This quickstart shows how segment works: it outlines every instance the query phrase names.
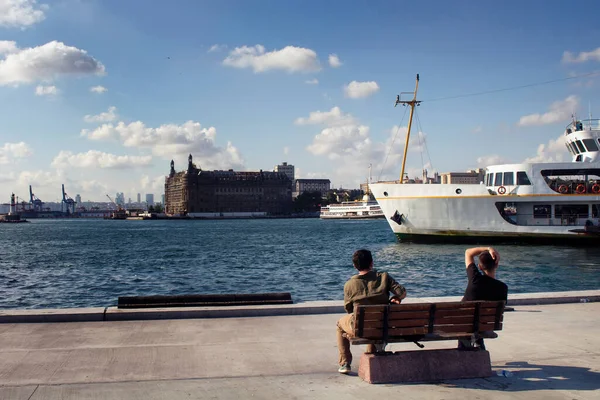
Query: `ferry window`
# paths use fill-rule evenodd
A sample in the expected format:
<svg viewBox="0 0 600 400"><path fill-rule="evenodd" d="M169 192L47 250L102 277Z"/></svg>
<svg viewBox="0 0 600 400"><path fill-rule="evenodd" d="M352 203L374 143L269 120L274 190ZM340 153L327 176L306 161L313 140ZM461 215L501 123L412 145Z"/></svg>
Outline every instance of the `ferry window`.
<svg viewBox="0 0 600 400"><path fill-rule="evenodd" d="M534 218L549 218L551 215L551 206L549 205L534 205L533 208L533 214Z"/></svg>
<svg viewBox="0 0 600 400"><path fill-rule="evenodd" d="M494 175L489 173L487 174L486 175L486 186L491 186L492 184L493 176Z"/></svg>
<svg viewBox="0 0 600 400"><path fill-rule="evenodd" d="M588 218L588 204L574 204L570 205L555 205L555 218L573 217L584 218Z"/></svg>
<svg viewBox="0 0 600 400"><path fill-rule="evenodd" d="M593 204L592 207L592 217L594 218L598 218L600 215L600 204Z"/></svg>
<svg viewBox="0 0 600 400"><path fill-rule="evenodd" d="M530 181L525 171L518 171L517 174L517 185L531 185Z"/></svg>
<svg viewBox="0 0 600 400"><path fill-rule="evenodd" d="M575 146L574 147L572 143L567 143L567 147L569 148L570 152L576 155L577 153L578 155L578 152Z"/></svg>
<svg viewBox="0 0 600 400"><path fill-rule="evenodd" d="M586 150L583 144L580 140L579 140L574 143L578 146L577 147L582 153L586 151Z"/></svg>
<svg viewBox="0 0 600 400"><path fill-rule="evenodd" d="M585 146L588 150L589 151L597 151L599 150L598 147L593 139L584 139L582 140Z"/></svg>
<svg viewBox="0 0 600 400"><path fill-rule="evenodd" d="M533 206L533 218L550 218L550 210L553 208L549 206L551 205L549 204L539 204Z"/></svg>
<svg viewBox="0 0 600 400"><path fill-rule="evenodd" d="M512 185L514 185L514 173L512 172L504 172L504 180L503 184L507 186Z"/></svg>
<svg viewBox="0 0 600 400"><path fill-rule="evenodd" d="M496 173L495 176L494 186L501 186L502 184L502 178L503 174L501 173Z"/></svg>

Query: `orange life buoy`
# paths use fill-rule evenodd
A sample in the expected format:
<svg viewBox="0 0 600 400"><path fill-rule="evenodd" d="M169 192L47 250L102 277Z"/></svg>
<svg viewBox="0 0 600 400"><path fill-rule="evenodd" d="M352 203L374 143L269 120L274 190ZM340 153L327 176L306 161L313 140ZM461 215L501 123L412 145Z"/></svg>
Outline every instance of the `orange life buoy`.
<svg viewBox="0 0 600 400"><path fill-rule="evenodd" d="M600 185L598 184L594 184L593 186L592 184L591 191L596 194L599 193L600 193Z"/></svg>
<svg viewBox="0 0 600 400"><path fill-rule="evenodd" d="M506 188L504 186L500 186L498 189L498 193L502 195L506 193Z"/></svg>
<svg viewBox="0 0 600 400"><path fill-rule="evenodd" d="M558 189L559 193L564 194L568 192L568 187L565 185L560 185Z"/></svg>
<svg viewBox="0 0 600 400"><path fill-rule="evenodd" d="M586 189L584 185L582 184L578 184L576 188L576 193L581 194L585 193L586 191Z"/></svg>

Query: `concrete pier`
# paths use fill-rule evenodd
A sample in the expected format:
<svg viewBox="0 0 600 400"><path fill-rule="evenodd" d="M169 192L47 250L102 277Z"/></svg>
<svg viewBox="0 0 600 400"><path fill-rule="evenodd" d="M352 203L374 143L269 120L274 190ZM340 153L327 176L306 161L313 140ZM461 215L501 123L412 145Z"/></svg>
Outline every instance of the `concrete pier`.
<svg viewBox="0 0 600 400"><path fill-rule="evenodd" d="M506 312L504 327L498 339L486 341L494 371L508 370L513 375L478 379L448 381L433 384L369 385L353 374L346 377L337 373L337 352L335 340L335 323L341 314L319 314L193 319L165 319L56 323L0 323L0 399L169 399L296 398L301 399L342 398L353 399L402 397L407 398L455 399L476 398L521 399L596 399L600 397L600 325L600 303L583 301L576 303L515 306L515 312ZM450 342L426 343L426 349L449 348L456 344ZM391 350L416 349L415 344L393 344ZM357 364L353 366L356 371L362 346L353 346Z"/></svg>

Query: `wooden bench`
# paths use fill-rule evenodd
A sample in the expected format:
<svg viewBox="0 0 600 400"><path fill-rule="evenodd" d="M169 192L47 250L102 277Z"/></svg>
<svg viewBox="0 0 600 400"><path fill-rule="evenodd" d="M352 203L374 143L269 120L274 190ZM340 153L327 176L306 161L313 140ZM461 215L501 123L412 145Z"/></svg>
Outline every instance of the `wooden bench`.
<svg viewBox="0 0 600 400"><path fill-rule="evenodd" d="M493 339L498 337L496 331L502 330L505 301L473 301L469 302L449 302L389 305L357 306L354 311L354 330L352 335L347 335L352 345L376 344L377 352L368 356L382 356L391 354L385 352L385 345L389 343L406 342L415 342L420 348L425 347L419 342L466 339L472 342L481 338ZM491 366L488 352L481 356L463 355L456 355L457 351L455 345L451 355L448 350L430 350L422 352L403 352L414 358L423 357L425 353L437 352L448 358L462 358L472 364L473 357L487 357L487 366L484 371L463 371L462 374L450 373L440 379L451 379L462 377L491 376ZM371 371L366 372L367 377L360 376L371 383L378 380L371 377L373 368L368 367ZM430 375L433 380L437 379L436 371L429 371L432 373L422 379L416 378L408 381L427 380ZM386 378L385 382L400 381ZM363 362L363 356L359 370L360 375ZM457 352L472 354L481 352ZM441 370L447 361L441 362ZM445 372L440 370L441 376ZM380 375L386 371L379 371Z"/></svg>

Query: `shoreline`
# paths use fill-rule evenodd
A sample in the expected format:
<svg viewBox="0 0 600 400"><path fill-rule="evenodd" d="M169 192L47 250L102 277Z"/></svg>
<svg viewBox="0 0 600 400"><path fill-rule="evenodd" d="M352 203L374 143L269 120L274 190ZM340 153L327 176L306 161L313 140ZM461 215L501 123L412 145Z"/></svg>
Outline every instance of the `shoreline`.
<svg viewBox="0 0 600 400"><path fill-rule="evenodd" d="M92 322L181 319L216 318L236 318L325 314L341 314L345 313L342 300L332 300L328 301L313 301L282 305L240 306L210 307L182 307L160 308L119 309L115 306L82 308L48 309L16 309L0 310L0 324L21 323L74 322ZM600 302L600 290L586 290L584 291L546 292L513 294L508 296L507 306L540 305L555 304ZM404 304L417 303L461 301L462 296L407 298Z"/></svg>

